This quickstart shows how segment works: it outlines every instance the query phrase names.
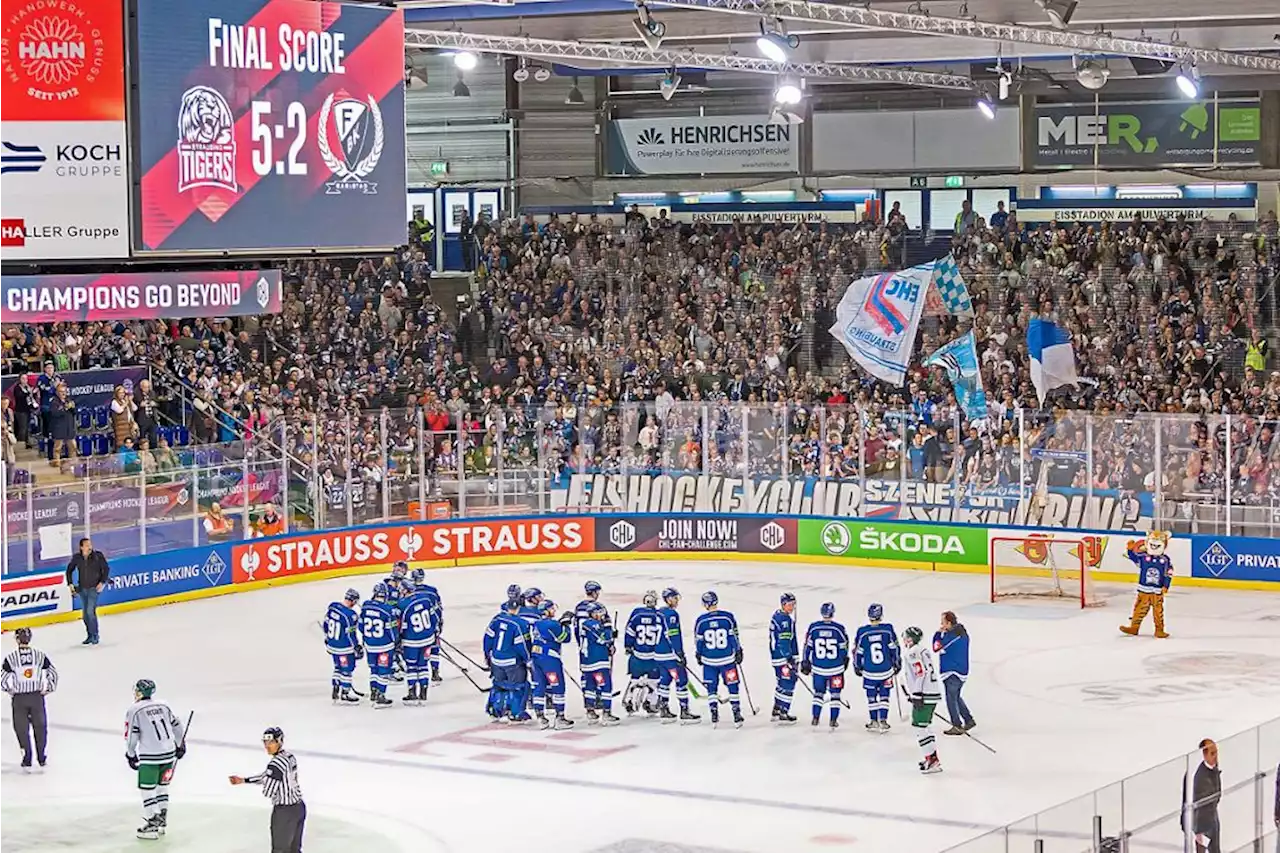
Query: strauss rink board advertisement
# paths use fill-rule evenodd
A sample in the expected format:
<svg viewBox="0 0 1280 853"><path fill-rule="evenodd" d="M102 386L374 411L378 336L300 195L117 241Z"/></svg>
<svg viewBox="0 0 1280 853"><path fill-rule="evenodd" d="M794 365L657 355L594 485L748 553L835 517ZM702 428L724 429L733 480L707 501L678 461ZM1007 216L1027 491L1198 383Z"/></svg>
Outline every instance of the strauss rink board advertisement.
<svg viewBox="0 0 1280 853"><path fill-rule="evenodd" d="M1152 527L1152 502L1149 494L1139 494L1136 499L1122 500L1116 492L1095 492L1091 500L1083 489L1056 489L1036 497L1036 501L1017 501L1015 484L1013 494L980 493L950 484L877 479L826 481L810 477L735 477L695 474L604 474L576 473L560 480L551 488L551 504L554 509L572 508L580 512L611 511L666 514L723 513L893 519L991 525L1024 525L1053 528L1090 528L1141 531Z"/></svg>
<svg viewBox="0 0 1280 853"><path fill-rule="evenodd" d="M140 227L137 248L147 251L370 247L399 245L405 239L404 12L385 5L281 0L136 0L137 146Z"/></svg>
<svg viewBox="0 0 1280 853"><path fill-rule="evenodd" d="M517 559L530 555L571 554L596 550L593 519L547 517L425 525L375 526L284 537L235 545L232 551L232 582L240 583L367 566L376 566L401 561L445 561L473 558Z"/></svg>

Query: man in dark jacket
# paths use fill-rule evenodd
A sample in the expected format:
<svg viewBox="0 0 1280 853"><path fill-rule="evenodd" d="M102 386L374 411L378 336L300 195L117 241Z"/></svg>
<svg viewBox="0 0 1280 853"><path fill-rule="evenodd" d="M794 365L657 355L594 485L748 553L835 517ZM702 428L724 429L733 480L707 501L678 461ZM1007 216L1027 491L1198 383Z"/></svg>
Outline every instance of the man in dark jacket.
<svg viewBox="0 0 1280 853"><path fill-rule="evenodd" d="M66 582L73 595L78 594L82 602L82 615L88 638L81 644L96 645L99 641L99 626L96 612L99 594L104 590L109 580L109 567L105 556L92 548L91 540L87 537L81 539L79 545L79 553L72 557L66 571ZM78 576L73 582L73 574Z"/></svg>
<svg viewBox="0 0 1280 853"><path fill-rule="evenodd" d="M1195 770L1189 788L1184 776L1183 813L1183 829L1193 838L1195 853L1221 853L1220 824L1217 808L1221 795L1221 771L1218 765L1218 747L1214 741L1206 738L1199 743L1203 759L1201 763Z"/></svg>

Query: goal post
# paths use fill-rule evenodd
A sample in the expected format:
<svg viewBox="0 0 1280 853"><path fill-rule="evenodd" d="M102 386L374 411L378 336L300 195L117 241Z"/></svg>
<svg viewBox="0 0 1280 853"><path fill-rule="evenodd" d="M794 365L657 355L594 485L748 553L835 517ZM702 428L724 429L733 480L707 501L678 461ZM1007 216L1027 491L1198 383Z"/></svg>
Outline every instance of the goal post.
<svg viewBox="0 0 1280 853"><path fill-rule="evenodd" d="M993 537L989 544L990 598L992 602L1014 598L1029 599L1044 598L1074 601L1082 608L1105 604L1105 600L1097 593L1088 568L1089 543L1083 539L1040 534Z"/></svg>

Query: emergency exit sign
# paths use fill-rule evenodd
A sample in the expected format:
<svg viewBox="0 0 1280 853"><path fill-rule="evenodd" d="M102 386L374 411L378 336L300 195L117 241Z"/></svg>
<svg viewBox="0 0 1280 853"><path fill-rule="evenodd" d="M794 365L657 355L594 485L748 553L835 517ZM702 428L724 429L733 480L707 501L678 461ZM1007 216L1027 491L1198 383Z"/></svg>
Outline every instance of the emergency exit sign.
<svg viewBox="0 0 1280 853"><path fill-rule="evenodd" d="M964 185L964 180L963 176L946 176L944 180L944 186L947 188L962 188Z"/></svg>
<svg viewBox="0 0 1280 853"><path fill-rule="evenodd" d="M442 176L448 174L448 165L447 161L433 161L430 165L430 174L433 176Z"/></svg>

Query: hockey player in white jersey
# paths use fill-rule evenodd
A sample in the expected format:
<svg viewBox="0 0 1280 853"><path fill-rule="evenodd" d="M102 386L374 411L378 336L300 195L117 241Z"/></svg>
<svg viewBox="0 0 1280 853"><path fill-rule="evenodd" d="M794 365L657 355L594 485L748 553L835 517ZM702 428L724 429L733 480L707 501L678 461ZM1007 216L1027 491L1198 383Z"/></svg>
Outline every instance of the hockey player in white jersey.
<svg viewBox="0 0 1280 853"><path fill-rule="evenodd" d="M941 689L933 654L930 648L922 642L923 634L920 628L913 626L903 631L904 667L906 675L904 689L912 706L912 725L916 730L922 758L918 765L921 772L927 774L941 772L942 768L937 753L932 724L935 708L941 697Z"/></svg>
<svg viewBox="0 0 1280 853"><path fill-rule="evenodd" d="M134 686L135 702L128 711L126 721L126 759L130 767L136 771L138 787L142 793L144 823L137 831L137 837L145 839L156 839L165 834L167 827L168 788L176 763L186 753L184 725L167 705L152 698L157 685L150 679L139 679Z"/></svg>

